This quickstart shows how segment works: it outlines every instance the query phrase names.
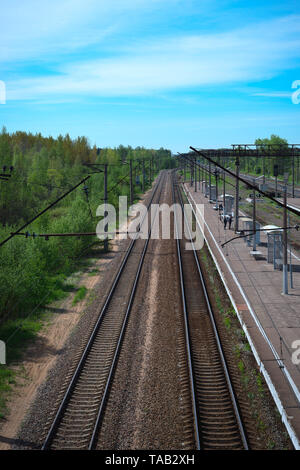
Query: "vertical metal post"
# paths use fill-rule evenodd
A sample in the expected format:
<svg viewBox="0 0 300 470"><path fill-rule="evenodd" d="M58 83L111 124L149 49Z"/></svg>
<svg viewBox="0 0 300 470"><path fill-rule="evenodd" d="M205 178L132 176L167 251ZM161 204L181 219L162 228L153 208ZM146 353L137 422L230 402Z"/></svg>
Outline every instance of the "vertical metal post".
<svg viewBox="0 0 300 470"><path fill-rule="evenodd" d="M198 174L199 186L198 185L199 188L199 192L201 189L201 168L200 166L198 170Z"/></svg>
<svg viewBox="0 0 300 470"><path fill-rule="evenodd" d="M144 194L145 188L145 162L143 158L142 165L143 174L142 185L142 191Z"/></svg>
<svg viewBox="0 0 300 470"><path fill-rule="evenodd" d="M287 187L286 182L285 180L284 189L284 196L283 200L284 204L283 215L283 292L284 294L288 294L288 283L287 262Z"/></svg>
<svg viewBox="0 0 300 470"><path fill-rule="evenodd" d="M236 157L235 166L236 164L236 179L235 198L235 232L238 232L239 230L239 178L238 180L239 174L239 167L240 163L239 158L239 154L237 154ZM238 152L240 152L240 149L238 149Z"/></svg>
<svg viewBox="0 0 300 470"><path fill-rule="evenodd" d="M209 201L211 201L211 163L209 160Z"/></svg>
<svg viewBox="0 0 300 470"><path fill-rule="evenodd" d="M133 189L133 181L132 164L132 160L130 160L130 205L133 205L134 198Z"/></svg>
<svg viewBox="0 0 300 470"><path fill-rule="evenodd" d="M152 168L151 157L149 160L149 182L151 185L152 179Z"/></svg>
<svg viewBox="0 0 300 470"><path fill-rule="evenodd" d="M226 180L225 171L223 171L223 213L225 216L225 196L226 184Z"/></svg>
<svg viewBox="0 0 300 470"><path fill-rule="evenodd" d="M294 151L294 147L292 144L292 198L296 197L295 196L295 170Z"/></svg>
<svg viewBox="0 0 300 470"><path fill-rule="evenodd" d="M194 167L194 191L197 192L197 171L196 158L195 156Z"/></svg>
<svg viewBox="0 0 300 470"><path fill-rule="evenodd" d="M186 176L186 161L184 158L184 182L185 184Z"/></svg>
<svg viewBox="0 0 300 470"><path fill-rule="evenodd" d="M292 251L291 242L289 245L289 251L290 257L289 255L290 261L290 268L289 266L290 272L290 284L291 290L293 287L293 277L292 260ZM288 212L288 226L290 226L290 217Z"/></svg>
<svg viewBox="0 0 300 470"><path fill-rule="evenodd" d="M253 226L253 251L256 251L256 192L254 188L253 189ZM255 185L255 177L253 180L253 185Z"/></svg>
<svg viewBox="0 0 300 470"><path fill-rule="evenodd" d="M104 204L105 206L104 217L107 217L108 214L107 209L107 200L108 202L107 195L107 164L105 164L104 167ZM108 250L108 240L107 235L104 240L104 251L107 252ZM108 224L106 224L104 228L104 233L108 232Z"/></svg>
<svg viewBox="0 0 300 470"><path fill-rule="evenodd" d="M216 168L215 172L215 176L216 188L216 207L218 210L218 170Z"/></svg>

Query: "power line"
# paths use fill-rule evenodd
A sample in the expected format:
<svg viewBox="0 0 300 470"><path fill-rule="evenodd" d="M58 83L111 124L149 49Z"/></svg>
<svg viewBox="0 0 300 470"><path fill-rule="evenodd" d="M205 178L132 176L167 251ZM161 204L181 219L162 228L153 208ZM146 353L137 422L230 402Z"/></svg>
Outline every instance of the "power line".
<svg viewBox="0 0 300 470"><path fill-rule="evenodd" d="M48 206L42 211L35 216L29 221L27 222L16 231L0 243L0 247L4 245L6 243L25 228L42 215L46 212L63 199L88 179L91 177L87 176L76 185L70 189L66 193L61 196L55 201Z"/></svg>
<svg viewBox="0 0 300 470"><path fill-rule="evenodd" d="M271 200L283 208L286 206L284 204L275 198L266 193L255 185L244 179L238 175L222 166L221 164L216 162L210 158L204 153L190 146L191 149L198 154L206 159L210 162L217 166L234 178L238 179L240 181L244 184L252 189L257 191L261 193L262 195ZM294 209L290 206L288 206L287 208L291 213L292 211L295 215L299 216L299 210L295 209ZM190 160L185 157L183 158L185 158L189 161ZM199 166L197 163L196 164Z"/></svg>

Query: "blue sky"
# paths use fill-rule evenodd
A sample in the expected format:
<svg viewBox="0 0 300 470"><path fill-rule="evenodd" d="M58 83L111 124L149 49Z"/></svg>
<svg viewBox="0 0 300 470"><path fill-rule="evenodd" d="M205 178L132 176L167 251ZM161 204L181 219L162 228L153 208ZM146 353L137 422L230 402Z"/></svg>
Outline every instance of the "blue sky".
<svg viewBox="0 0 300 470"><path fill-rule="evenodd" d="M208 147L225 147L235 143L252 143L258 137L266 137L273 133L288 139L290 143L299 143L300 104L293 104L291 97L293 81L300 80L300 17L296 1L283 1L145 0L11 0L1 4L0 57L0 78L6 85L6 104L0 104L0 126L5 125L9 131L23 130L55 136L68 133L74 138L85 134L91 143L100 147L124 145L170 148L174 152L188 151L189 146Z"/></svg>

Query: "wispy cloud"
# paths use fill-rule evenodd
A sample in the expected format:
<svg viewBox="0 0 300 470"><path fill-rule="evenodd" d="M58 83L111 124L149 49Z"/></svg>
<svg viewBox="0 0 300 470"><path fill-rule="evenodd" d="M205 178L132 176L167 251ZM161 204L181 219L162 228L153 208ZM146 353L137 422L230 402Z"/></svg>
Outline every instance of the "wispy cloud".
<svg viewBox="0 0 300 470"><path fill-rule="evenodd" d="M291 98L292 94L292 92L278 91L272 91L274 92L269 91L265 91L263 92L258 92L252 93L252 96L258 96L274 98Z"/></svg>
<svg viewBox="0 0 300 470"><path fill-rule="evenodd" d="M146 15L150 11L161 8L162 0L115 0L111 1L103 0L28 0L23 2L19 0L11 0L1 5L0 52L0 62L9 64L15 61L38 60L42 61L52 59L56 59L61 55L67 55L91 45L103 44L103 40L113 33L121 33L137 15ZM163 3L166 8L178 4L178 0L164 0Z"/></svg>

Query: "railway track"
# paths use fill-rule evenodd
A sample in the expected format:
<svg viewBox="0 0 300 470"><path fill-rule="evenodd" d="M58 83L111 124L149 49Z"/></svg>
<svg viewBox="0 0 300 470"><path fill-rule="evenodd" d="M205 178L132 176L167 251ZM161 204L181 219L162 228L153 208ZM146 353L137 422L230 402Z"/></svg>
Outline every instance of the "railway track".
<svg viewBox="0 0 300 470"><path fill-rule="evenodd" d="M87 449L91 450L96 447L105 409L118 360L127 324L133 303L151 232L151 224L149 224L148 236L146 240L135 237L130 243L104 304L101 310L91 335L83 352L43 444L41 449ZM152 203L159 203L166 176L164 172L158 179L147 207L149 208ZM141 224L145 221L145 217L150 217L148 211Z"/></svg>
<svg viewBox="0 0 300 470"><path fill-rule="evenodd" d="M181 236L181 240L177 238L177 253L180 281L186 343L186 351L189 373L195 443L196 449L249 449L248 440L244 427L229 371L227 365L213 311L211 306L197 254L193 243L193 250L185 250L185 240ZM182 208L183 203L180 191L174 176L173 185L173 202L180 203ZM178 234L179 228L179 219L175 212L175 229ZM192 241L190 230L188 242Z"/></svg>

